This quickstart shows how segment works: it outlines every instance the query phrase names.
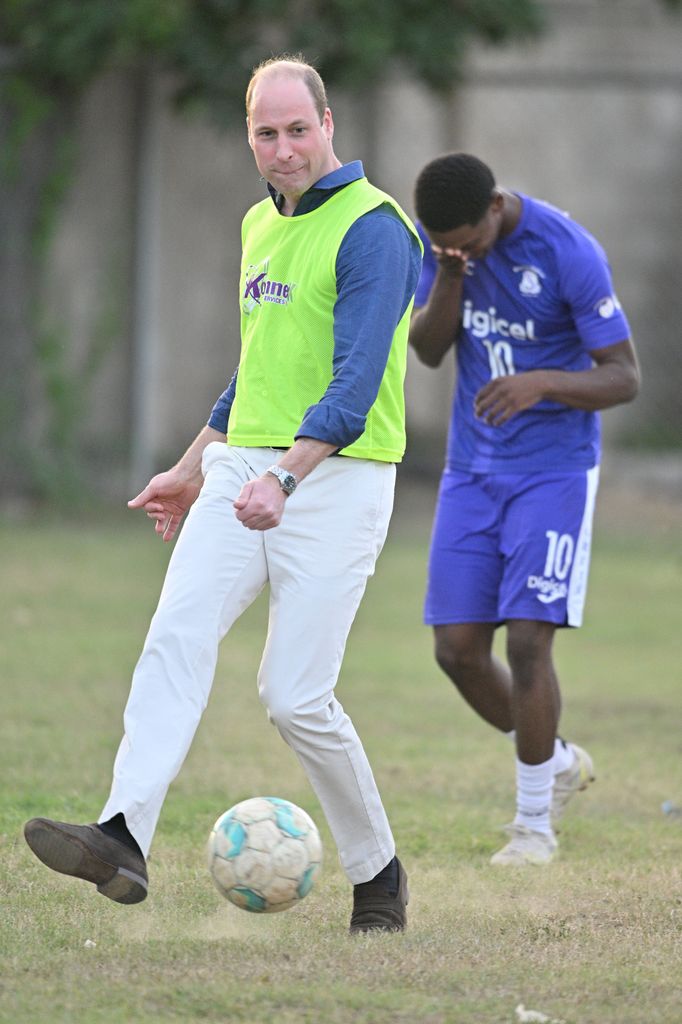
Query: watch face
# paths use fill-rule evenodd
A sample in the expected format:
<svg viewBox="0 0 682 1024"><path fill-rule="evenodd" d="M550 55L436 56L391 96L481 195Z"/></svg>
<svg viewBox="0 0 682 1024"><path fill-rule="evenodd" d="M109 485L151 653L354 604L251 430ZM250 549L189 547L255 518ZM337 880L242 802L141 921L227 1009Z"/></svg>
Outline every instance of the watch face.
<svg viewBox="0 0 682 1024"><path fill-rule="evenodd" d="M297 485L296 477L280 466L274 465L268 469L268 472L275 476L278 480L283 491L288 495L292 494Z"/></svg>

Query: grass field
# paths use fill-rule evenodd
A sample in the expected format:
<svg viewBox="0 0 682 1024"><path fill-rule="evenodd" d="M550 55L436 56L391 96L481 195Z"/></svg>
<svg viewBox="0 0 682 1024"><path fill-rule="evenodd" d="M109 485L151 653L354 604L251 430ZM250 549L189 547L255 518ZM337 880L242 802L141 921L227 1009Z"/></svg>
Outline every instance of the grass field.
<svg viewBox="0 0 682 1024"><path fill-rule="evenodd" d="M349 891L324 821L296 761L267 722L253 685L265 627L262 601L246 613L224 645L212 698L188 759L167 800L150 858L150 897L138 907L118 907L81 882L53 874L34 858L21 838L23 820L37 814L77 821L94 820L106 796L131 671L155 602L168 553L141 518L0 524L0 671L2 682L0 765L1 1020L14 1024L206 1022L357 1022L361 1024L512 1024L519 1002L569 1024L678 1024L682 1019L682 819L663 815L661 801L682 802L682 623L682 558L679 507L605 492L598 519L586 624L580 632L559 635L556 647L564 694L563 734L589 747L599 780L569 808L561 835L561 859L549 868L507 872L490 868L488 858L504 839L498 829L513 814L513 750L465 707L432 663L430 634L419 622L433 488L402 490L391 535L351 636L338 693L365 741L411 881L410 925L406 935L348 937ZM215 817L239 798L264 793L286 796L308 809L320 826L326 851L322 875L311 895L296 909L270 918L244 914L219 898L204 867L204 842Z"/></svg>

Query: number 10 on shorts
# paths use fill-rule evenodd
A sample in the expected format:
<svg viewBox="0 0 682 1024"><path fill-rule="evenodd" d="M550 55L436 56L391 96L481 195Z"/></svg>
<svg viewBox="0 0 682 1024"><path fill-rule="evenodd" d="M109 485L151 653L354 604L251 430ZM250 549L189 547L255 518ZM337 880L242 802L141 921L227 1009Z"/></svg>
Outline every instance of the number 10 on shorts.
<svg viewBox="0 0 682 1024"><path fill-rule="evenodd" d="M548 541L547 555L543 574L545 578L553 578L564 581L568 573L572 562L574 551L574 541L570 534L563 534L559 535L557 531L548 530L545 535Z"/></svg>

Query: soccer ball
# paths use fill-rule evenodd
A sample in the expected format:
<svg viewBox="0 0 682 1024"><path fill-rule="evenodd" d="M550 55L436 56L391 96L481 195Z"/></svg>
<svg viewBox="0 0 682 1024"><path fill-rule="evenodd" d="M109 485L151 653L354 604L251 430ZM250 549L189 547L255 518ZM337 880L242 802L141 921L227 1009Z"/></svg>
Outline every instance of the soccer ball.
<svg viewBox="0 0 682 1024"><path fill-rule="evenodd" d="M316 825L305 811L289 801L273 797L256 797L240 802L220 816L215 823L208 839L207 856L209 871L219 892L237 907L253 913L272 913L288 909L305 897L311 889L321 866L322 856L321 840Z"/></svg>

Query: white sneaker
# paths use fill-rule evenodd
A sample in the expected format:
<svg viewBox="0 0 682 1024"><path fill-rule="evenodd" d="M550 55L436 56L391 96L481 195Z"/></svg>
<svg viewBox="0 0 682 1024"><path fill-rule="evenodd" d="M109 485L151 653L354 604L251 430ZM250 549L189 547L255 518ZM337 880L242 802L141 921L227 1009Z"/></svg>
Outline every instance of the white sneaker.
<svg viewBox="0 0 682 1024"><path fill-rule="evenodd" d="M553 833L548 834L534 831L521 824L512 823L504 827L506 832L510 835L510 840L503 848L492 856L490 863L497 866L515 866L540 865L548 863L554 859L558 850L558 843Z"/></svg>
<svg viewBox="0 0 682 1024"><path fill-rule="evenodd" d="M577 792L585 790L589 784L595 780L594 768L592 760L586 751L575 744L571 743L567 745L574 755L573 764L567 769L557 774L554 779L554 784L551 811L551 819L554 827L561 818L568 803Z"/></svg>

